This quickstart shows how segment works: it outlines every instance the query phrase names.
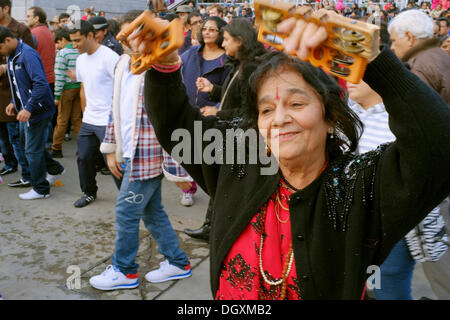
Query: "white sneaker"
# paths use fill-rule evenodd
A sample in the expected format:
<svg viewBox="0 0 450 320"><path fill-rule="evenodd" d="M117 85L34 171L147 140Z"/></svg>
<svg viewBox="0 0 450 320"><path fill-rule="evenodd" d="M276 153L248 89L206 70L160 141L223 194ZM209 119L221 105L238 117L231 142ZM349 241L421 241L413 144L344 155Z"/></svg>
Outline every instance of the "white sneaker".
<svg viewBox="0 0 450 320"><path fill-rule="evenodd" d="M65 168L60 174L56 175L52 175L48 173L47 174L46 180L49 182L50 186L53 186L60 176L64 175L66 172Z"/></svg>
<svg viewBox="0 0 450 320"><path fill-rule="evenodd" d="M147 281L154 283L158 283L167 281L172 280L183 279L191 276L191 271L190 264L183 269L182 269L170 264L168 260L166 260L160 263L160 268L147 273L145 277Z"/></svg>
<svg viewBox="0 0 450 320"><path fill-rule="evenodd" d="M193 205L194 204L193 195L189 193L184 193L184 191L180 202L181 204L182 205L188 207Z"/></svg>
<svg viewBox="0 0 450 320"><path fill-rule="evenodd" d="M126 276L121 272L113 265L109 265L104 272L99 275L91 277L89 281L92 287L103 291L121 289L131 289L135 288L139 286L139 282L138 273L131 275Z"/></svg>
<svg viewBox="0 0 450 320"><path fill-rule="evenodd" d="M32 200L41 199L45 199L50 197L50 194L47 194L43 195L38 193L33 189L26 193L19 194L19 198L23 200Z"/></svg>

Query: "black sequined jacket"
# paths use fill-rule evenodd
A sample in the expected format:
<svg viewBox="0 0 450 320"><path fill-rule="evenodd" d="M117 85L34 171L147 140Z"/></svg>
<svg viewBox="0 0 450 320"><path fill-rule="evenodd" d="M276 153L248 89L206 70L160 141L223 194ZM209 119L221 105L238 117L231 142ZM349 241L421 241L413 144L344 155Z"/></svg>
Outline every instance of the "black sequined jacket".
<svg viewBox="0 0 450 320"><path fill-rule="evenodd" d="M301 299L361 299L365 281L373 272L373 265L380 266L395 244L450 193L450 110L440 96L404 67L391 51L385 49L367 68L364 79L371 87L381 95L390 116L390 126L397 139L394 143L380 147L376 150L359 156L343 154L331 160L325 171L307 187L293 194L289 202L293 247ZM261 165L182 164L189 173L208 194L215 199L210 238L210 273L211 289L214 297L218 288L220 271L225 257L233 244L254 216L276 190L280 179L279 174L261 175ZM216 117L202 117L198 111L189 107L188 101L179 72L164 74L150 69L146 76L146 107L158 138L165 150L171 152L178 141L171 141L171 133L178 128L186 128L194 138L194 132L224 126ZM192 143L192 154L199 153L212 142ZM202 127L193 125L195 120L202 120Z"/></svg>

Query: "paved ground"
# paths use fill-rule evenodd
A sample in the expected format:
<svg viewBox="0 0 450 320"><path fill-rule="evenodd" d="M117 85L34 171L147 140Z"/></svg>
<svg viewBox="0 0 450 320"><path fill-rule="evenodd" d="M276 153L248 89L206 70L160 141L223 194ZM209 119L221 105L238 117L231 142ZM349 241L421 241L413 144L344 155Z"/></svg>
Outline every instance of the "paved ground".
<svg viewBox="0 0 450 320"><path fill-rule="evenodd" d="M212 298L209 286L209 251L206 242L190 239L181 231L185 228L195 228L202 224L209 197L200 190L195 197L196 203L193 207L185 208L179 204L180 190L173 184L163 180L163 203L173 225L179 236L183 248L191 259L193 276L187 279L155 285L147 282L144 277L147 272L158 266L163 259L157 252L156 244L141 223L141 244L137 259L140 266L139 272L141 285L137 289L111 292L104 292L91 288L88 282L89 277L102 272L111 261L115 237L114 208L117 190L110 176L97 175L99 188L98 199L90 205L81 209L74 208L73 202L81 196L79 187L75 153L76 143L72 141L64 144L64 158L60 160L68 172L61 178L62 186L52 188L52 197L46 200L28 201L19 200L18 195L25 190L8 188L7 183L18 180L21 176L17 173L4 177L4 182L0 187L0 291L6 299L28 300L33 299L108 299L151 300L155 299L170 300L207 300ZM419 264L414 274L413 295L417 299L423 296L435 299ZM76 275L79 269L80 287L70 290L65 286L68 278ZM70 284L77 285L76 280Z"/></svg>

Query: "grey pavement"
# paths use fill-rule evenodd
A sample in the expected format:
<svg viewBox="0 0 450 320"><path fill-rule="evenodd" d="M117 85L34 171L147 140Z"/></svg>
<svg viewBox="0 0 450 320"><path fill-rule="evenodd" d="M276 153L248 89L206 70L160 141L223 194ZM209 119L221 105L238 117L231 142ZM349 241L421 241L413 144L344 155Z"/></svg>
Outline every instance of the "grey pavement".
<svg viewBox="0 0 450 320"><path fill-rule="evenodd" d="M156 244L141 222L140 230L141 246L136 260L139 264L140 285L137 289L105 292L91 288L88 281L91 276L101 273L111 261L111 256L114 250L115 228L114 204L118 192L110 176L97 175L99 190L97 200L85 208L77 209L72 204L81 196L76 163L76 142L72 140L63 144L64 158L58 160L65 166L67 173L61 177L62 186L52 188L50 199L27 201L18 199L18 194L28 190L9 188L6 183L18 180L20 176L17 172L3 177L4 182L0 186L0 291L6 300L159 300L212 300L209 282L209 250L206 242L189 238L181 231L185 228L197 228L203 223L209 198L201 189L195 196L195 205L187 208L179 204L181 192L173 183L163 180L163 204L173 226L179 236L182 247L190 257L192 269L192 276L186 279L157 284L148 283L144 277L147 272L157 267L164 258L158 253ZM413 282L413 297L417 299L424 296L435 299L419 263L415 270ZM67 282L75 288L70 289L66 286Z"/></svg>

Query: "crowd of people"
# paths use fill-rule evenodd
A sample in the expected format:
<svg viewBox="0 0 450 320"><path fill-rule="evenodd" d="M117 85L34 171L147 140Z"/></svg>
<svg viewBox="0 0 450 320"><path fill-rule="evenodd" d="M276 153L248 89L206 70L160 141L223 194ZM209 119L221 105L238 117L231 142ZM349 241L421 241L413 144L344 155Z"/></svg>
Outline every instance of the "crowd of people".
<svg viewBox="0 0 450 320"><path fill-rule="evenodd" d="M10 188L32 188L18 196L23 200L49 199L51 187L67 171L56 159L63 158L63 142L76 137L80 197L73 202L77 209L94 202L102 188L97 185L96 173L110 174L119 192L115 207L117 230L112 264L102 273L89 279L92 286L100 290L130 289L139 286L138 265L135 260L139 245L139 225L141 217L164 258L159 268L144 275L149 282L162 282L191 276L190 263L163 207L161 183L163 176L180 187L180 205L193 206L198 186L211 196L203 225L196 229L184 229L185 234L211 243L211 291L215 299L356 299L364 297L367 265L381 265L382 287L374 290L376 299L411 299L412 274L416 262L421 262L430 285L439 299L450 299L450 255L448 251L450 227L449 190L450 80L449 0L412 3L400 11L393 2L344 5L343 0L307 2L315 10L332 10L346 17L380 25L381 53L369 64L364 79L358 84L348 83L257 41L254 10L248 3L240 6L230 1L197 6L193 1L178 6L171 12L149 0L146 5L166 24L178 17L184 24L184 46L142 74L132 74L131 52L146 54L148 40L136 31L123 46L115 37L143 12L136 9L107 21L105 12L89 7L79 22L64 12L48 21L46 12L38 6L27 9L26 26L11 17L11 0L0 0L0 159L5 163L0 170L0 180L21 168L21 179L6 184ZM174 129L184 128L194 135L193 122L202 122L202 130L239 128L259 130L266 144L264 153L276 159L280 169L276 175L264 176L259 173L260 165L201 163L171 158L176 143L170 138ZM289 36L285 41L285 49L303 59L307 38L310 49L326 40L326 32L316 25L287 21L278 27ZM274 128L283 131L276 149L269 132ZM193 144L192 157L198 151Z"/></svg>

